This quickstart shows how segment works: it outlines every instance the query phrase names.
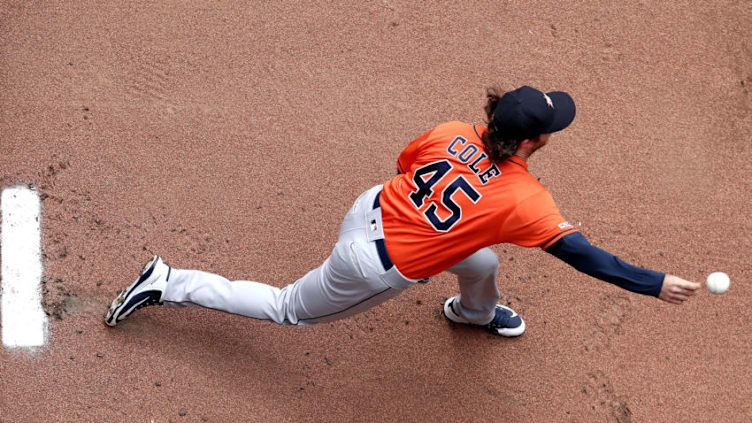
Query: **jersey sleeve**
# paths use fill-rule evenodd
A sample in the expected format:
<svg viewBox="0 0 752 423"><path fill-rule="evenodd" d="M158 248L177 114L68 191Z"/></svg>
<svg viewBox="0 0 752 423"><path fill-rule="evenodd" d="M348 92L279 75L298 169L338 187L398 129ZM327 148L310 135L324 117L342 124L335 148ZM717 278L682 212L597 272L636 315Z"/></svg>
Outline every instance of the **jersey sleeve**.
<svg viewBox="0 0 752 423"><path fill-rule="evenodd" d="M545 251L560 259L581 272L635 293L658 297L661 291L665 274L635 266L625 262L619 258L601 249L591 245L583 235L579 233L565 235L549 247Z"/></svg>
<svg viewBox="0 0 752 423"><path fill-rule="evenodd" d="M567 234L576 232L575 228L562 217L550 194L545 189L521 201L507 220L503 223L501 236L502 242L510 243L525 247L540 247L544 250Z"/></svg>
<svg viewBox="0 0 752 423"><path fill-rule="evenodd" d="M397 169L399 174L407 173L416 159L421 145L430 135L433 130L432 129L410 143L401 153L397 161Z"/></svg>

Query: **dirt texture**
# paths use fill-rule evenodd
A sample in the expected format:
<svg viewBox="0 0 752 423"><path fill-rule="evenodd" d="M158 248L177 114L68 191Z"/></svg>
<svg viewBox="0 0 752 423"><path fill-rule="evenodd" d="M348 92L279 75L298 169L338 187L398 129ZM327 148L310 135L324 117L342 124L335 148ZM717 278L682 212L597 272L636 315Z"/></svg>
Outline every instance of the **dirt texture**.
<svg viewBox="0 0 752 423"><path fill-rule="evenodd" d="M673 1L587 1L421 2L381 0L371 2L83 1L58 3L13 0L0 3L0 187L30 183L43 197L44 308L50 315L49 345L36 351L0 348L0 422L95 421L213 422L328 421L742 422L752 420L750 247L752 168L752 3L747 0ZM530 169L550 190L564 214L595 244L633 263L701 282L711 271L726 271L733 281L729 292L719 296L703 291L682 307L627 292L581 274L539 250L498 245L503 299L525 317L529 330L519 339L500 339L479 329L449 324L441 314L441 302L457 292L456 281L447 273L357 317L311 328L285 327L206 310L148 307L113 330L104 326L101 316L118 290L132 281L153 252L177 268L196 268L284 287L321 263L332 249L342 217L359 193L394 176L396 156L407 143L435 125L452 119L483 124L483 89L493 84L509 90L523 84L571 93L579 107L576 121L531 158Z"/></svg>

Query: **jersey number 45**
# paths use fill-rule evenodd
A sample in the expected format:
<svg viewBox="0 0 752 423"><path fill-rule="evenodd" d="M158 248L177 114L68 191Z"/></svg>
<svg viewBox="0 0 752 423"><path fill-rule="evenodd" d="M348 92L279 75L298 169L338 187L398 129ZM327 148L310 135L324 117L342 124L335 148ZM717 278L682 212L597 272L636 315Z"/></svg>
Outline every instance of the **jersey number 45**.
<svg viewBox="0 0 752 423"><path fill-rule="evenodd" d="M409 194L410 199L419 211L428 200L431 204L422 212L434 230L441 232L447 232L462 219L462 207L451 198L460 190L475 204L480 200L481 195L461 174L453 179L442 191L438 200L445 209L452 214L442 220L436 213L438 208L437 201L433 200L434 194L434 186L447 176L454 167L447 159L430 163L416 170L413 176L413 183L417 189Z"/></svg>

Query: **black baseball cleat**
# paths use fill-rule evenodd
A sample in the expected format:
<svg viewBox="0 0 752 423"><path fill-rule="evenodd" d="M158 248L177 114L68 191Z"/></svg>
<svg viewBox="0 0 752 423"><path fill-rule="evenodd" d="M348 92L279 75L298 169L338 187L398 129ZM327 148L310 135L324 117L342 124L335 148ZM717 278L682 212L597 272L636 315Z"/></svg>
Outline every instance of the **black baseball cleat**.
<svg viewBox="0 0 752 423"><path fill-rule="evenodd" d="M124 290L115 298L105 316L104 321L109 326L115 326L119 322L127 317L136 310L147 306L156 305L162 305L167 283L171 272L171 267L165 263L160 257L155 255L144 267L137 280Z"/></svg>
<svg viewBox="0 0 752 423"><path fill-rule="evenodd" d="M491 333L507 337L515 337L524 333L525 329L525 324L523 319L512 309L503 305L496 304L495 315L493 319L490 323L483 325L478 325L468 321L461 317L455 310L455 300L458 298L455 296L447 300L444 304L444 313L448 320L456 323L469 324L483 327Z"/></svg>

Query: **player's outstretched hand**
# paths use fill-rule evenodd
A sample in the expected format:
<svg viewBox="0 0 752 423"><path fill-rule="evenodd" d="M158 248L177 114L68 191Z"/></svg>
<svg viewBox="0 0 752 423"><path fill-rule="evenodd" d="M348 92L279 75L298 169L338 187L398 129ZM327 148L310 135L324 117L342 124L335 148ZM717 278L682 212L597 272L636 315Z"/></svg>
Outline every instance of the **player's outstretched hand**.
<svg viewBox="0 0 752 423"><path fill-rule="evenodd" d="M695 294L701 285L698 283L691 282L670 274L666 274L663 283L659 297L662 300L674 304L681 304Z"/></svg>

